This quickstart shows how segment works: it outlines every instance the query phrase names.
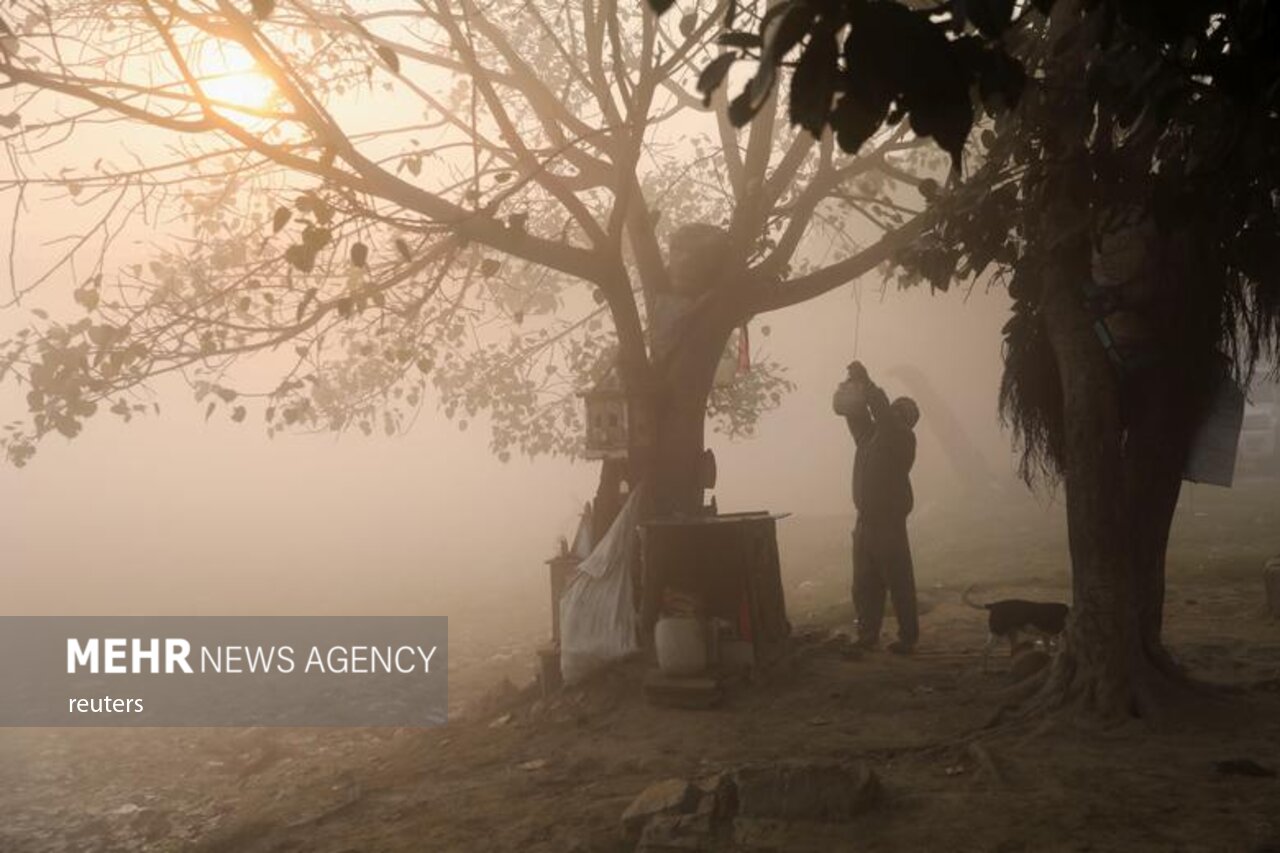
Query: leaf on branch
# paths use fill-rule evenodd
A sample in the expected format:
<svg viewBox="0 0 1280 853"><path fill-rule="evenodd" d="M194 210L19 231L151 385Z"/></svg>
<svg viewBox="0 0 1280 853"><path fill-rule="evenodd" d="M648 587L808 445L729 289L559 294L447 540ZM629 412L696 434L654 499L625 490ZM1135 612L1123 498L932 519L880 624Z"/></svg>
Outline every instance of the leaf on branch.
<svg viewBox="0 0 1280 853"><path fill-rule="evenodd" d="M9 114L0 114L0 127L3 127L7 129L14 129L18 127L21 121L19 113L11 113Z"/></svg>
<svg viewBox="0 0 1280 853"><path fill-rule="evenodd" d="M108 324L90 326L87 332L88 338L93 345L102 348L107 347L116 336L116 329L112 326Z"/></svg>
<svg viewBox="0 0 1280 853"><path fill-rule="evenodd" d="M100 294L96 289L89 287L74 290L73 296L76 302L84 307L86 311L94 311L100 302Z"/></svg>
<svg viewBox="0 0 1280 853"><path fill-rule="evenodd" d="M375 48L376 53L392 72L398 74L400 71L400 61L398 55L390 48L384 45L377 45Z"/></svg>
<svg viewBox="0 0 1280 853"><path fill-rule="evenodd" d="M296 320L300 322L309 304L316 298L317 292L317 288L309 288L305 293L303 300L300 302L296 311Z"/></svg>
<svg viewBox="0 0 1280 853"><path fill-rule="evenodd" d="M689 12L682 17L679 26L679 31L686 39L691 38L696 29L698 21L696 12Z"/></svg>
<svg viewBox="0 0 1280 853"><path fill-rule="evenodd" d="M749 123L759 109L752 105L751 92L751 87L749 86L729 102L728 114L731 124L735 127L742 127Z"/></svg>
<svg viewBox="0 0 1280 853"><path fill-rule="evenodd" d="M829 117L839 78L838 49L834 31L814 35L803 52L793 75L790 89L789 114L791 123L802 127L815 137L820 137Z"/></svg>
<svg viewBox="0 0 1280 853"><path fill-rule="evenodd" d="M273 234L278 234L288 223L292 217L292 211L288 208L284 206L280 206L275 210L272 220Z"/></svg>
<svg viewBox="0 0 1280 853"><path fill-rule="evenodd" d="M304 245L314 250L318 250L326 246L330 241L332 236L330 231L325 228L314 227L309 225L304 230L302 237Z"/></svg>
<svg viewBox="0 0 1280 853"><path fill-rule="evenodd" d="M350 254L350 262L354 267L362 269L366 268L368 259L369 250L367 245L362 242L357 242L351 245Z"/></svg>
<svg viewBox="0 0 1280 853"><path fill-rule="evenodd" d="M479 270L482 277L489 278L496 274L501 269L501 262L494 258L484 258L481 262Z"/></svg>
<svg viewBox="0 0 1280 853"><path fill-rule="evenodd" d="M1011 22L1015 5L1014 0L966 0L962 7L965 16L982 35L990 39L998 39Z"/></svg>
<svg viewBox="0 0 1280 853"><path fill-rule="evenodd" d="M253 13L258 20L265 20L274 12L276 4L275 0L251 0L251 5Z"/></svg>
<svg viewBox="0 0 1280 853"><path fill-rule="evenodd" d="M293 267L304 273L309 273L313 271L315 262L316 252L308 249L305 245L292 245L284 253L284 259Z"/></svg>
<svg viewBox="0 0 1280 853"><path fill-rule="evenodd" d="M234 408L231 418L233 422L239 423L244 421L247 413L246 409L243 405Z"/></svg>
<svg viewBox="0 0 1280 853"><path fill-rule="evenodd" d="M736 53L726 53L719 56L706 66L700 74L696 84L697 91L703 95L703 106L709 106L714 93L722 84L729 70L738 57Z"/></svg>
<svg viewBox="0 0 1280 853"><path fill-rule="evenodd" d="M793 2L776 7L771 11L782 16L777 19L777 25L765 42L766 59L770 65L775 65L783 60L790 51L803 40L813 27L816 16L814 8L809 4ZM768 23L771 19L767 17L766 22L762 24L762 33L768 27Z"/></svg>
<svg viewBox="0 0 1280 853"><path fill-rule="evenodd" d="M299 212L312 214L319 225L327 225L333 219L333 209L326 201L313 193L309 192L300 196L295 202L295 206Z"/></svg>
<svg viewBox="0 0 1280 853"><path fill-rule="evenodd" d="M759 34L747 32L727 32L717 36L716 43L720 46L743 49L756 49L763 46L763 40Z"/></svg>
<svg viewBox="0 0 1280 853"><path fill-rule="evenodd" d="M216 401L211 401L208 405L206 409L205 416L205 420L208 421L216 408Z"/></svg>
<svg viewBox="0 0 1280 853"><path fill-rule="evenodd" d="M398 253L404 262L411 262L413 258L410 248L406 241L402 238L396 238L394 242L395 247Z"/></svg>
<svg viewBox="0 0 1280 853"><path fill-rule="evenodd" d="M674 5L674 0L647 0L648 4L655 14L661 16Z"/></svg>

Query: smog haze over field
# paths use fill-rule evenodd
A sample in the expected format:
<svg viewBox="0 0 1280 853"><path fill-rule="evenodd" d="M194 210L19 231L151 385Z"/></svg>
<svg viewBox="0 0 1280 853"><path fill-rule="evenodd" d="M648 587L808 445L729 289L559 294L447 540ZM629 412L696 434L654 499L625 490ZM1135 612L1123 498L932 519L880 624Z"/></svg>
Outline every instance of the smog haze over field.
<svg viewBox="0 0 1280 853"><path fill-rule="evenodd" d="M672 850L1280 850L1275 791L1280 751L1280 3L1107 0L848 0L417 0L10 0L0 18L0 853L507 850L584 853Z"/></svg>

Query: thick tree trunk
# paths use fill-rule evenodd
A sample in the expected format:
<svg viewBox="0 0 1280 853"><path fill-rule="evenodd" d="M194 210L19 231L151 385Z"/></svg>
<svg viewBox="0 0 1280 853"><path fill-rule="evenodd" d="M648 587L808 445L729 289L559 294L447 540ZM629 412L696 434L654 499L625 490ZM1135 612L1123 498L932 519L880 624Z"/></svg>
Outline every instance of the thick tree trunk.
<svg viewBox="0 0 1280 853"><path fill-rule="evenodd" d="M1155 718L1182 679L1161 644L1166 549L1189 442L1188 413L1171 386L1173 377L1157 368L1124 385L1095 333L1077 284L1087 272L1064 265L1047 276L1043 315L1061 375L1065 425L1064 472L1074 596L1072 615L1064 645L1038 698L1038 707L1067 707L1093 718Z"/></svg>
<svg viewBox="0 0 1280 853"><path fill-rule="evenodd" d="M1031 195L1028 239L1037 245L1041 285L1038 309L1056 361L1062 404L1062 445L1054 448L1066 495L1073 588L1072 612L1061 651L1031 704L1032 712L1058 708L1091 719L1154 718L1185 683L1162 646L1165 554L1194 419L1177 387L1186 363L1161 351L1157 365L1127 374L1113 364L1094 327L1094 317L1085 303L1085 287L1093 281L1093 241L1108 201L1097 168L1105 160L1107 131L1098 131L1099 146L1090 147L1090 129L1101 120L1086 86L1081 85L1097 61L1103 17L1082 0L1055 3L1050 18L1041 97L1029 101L1027 122L1044 130L1045 155L1024 181ZM1158 256L1143 258L1144 274L1156 272ZM1149 313L1145 318L1153 326L1167 320Z"/></svg>
<svg viewBox="0 0 1280 853"><path fill-rule="evenodd" d="M652 399L656 433L644 477L650 491L649 515L697 514L703 503L702 458L705 447L705 428L707 404L718 365L732 331L736 317L731 293L715 294L692 312L671 352L667 353L658 366L659 384Z"/></svg>
<svg viewBox="0 0 1280 853"><path fill-rule="evenodd" d="M705 447L706 409L716 370L736 318L730 292L714 293L686 318L675 345L657 358L656 386L640 397L633 397L633 406L649 406L645 419L655 425L651 442L633 450L634 472L643 490L644 501L640 510L642 519L695 514L702 510L704 489L702 459ZM641 643L648 643L661 605L661 591L642 568L639 576L638 600L641 612Z"/></svg>
<svg viewBox="0 0 1280 853"><path fill-rule="evenodd" d="M629 467L625 459L606 458L602 462L600 474L595 497L591 505L591 535L593 543L599 542L605 536L626 501L622 489L624 482L630 483Z"/></svg>

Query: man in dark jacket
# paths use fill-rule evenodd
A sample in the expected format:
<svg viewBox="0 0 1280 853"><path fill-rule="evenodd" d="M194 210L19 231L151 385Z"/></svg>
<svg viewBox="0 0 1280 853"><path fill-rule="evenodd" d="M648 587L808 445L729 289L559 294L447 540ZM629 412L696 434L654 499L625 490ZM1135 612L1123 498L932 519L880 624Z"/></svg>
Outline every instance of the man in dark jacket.
<svg viewBox="0 0 1280 853"><path fill-rule="evenodd" d="M890 652L911 653L919 637L915 585L906 522L914 504L909 474L915 458L916 440L913 429L919 418L919 409L911 398L901 397L890 403L884 391L871 381L864 366L857 360L848 366L848 384L854 388L856 401L845 407L844 415L856 445L852 491L858 519L853 534L853 599L858 621L858 646L871 649L878 643L887 592L892 598L899 631L898 640L889 646Z"/></svg>

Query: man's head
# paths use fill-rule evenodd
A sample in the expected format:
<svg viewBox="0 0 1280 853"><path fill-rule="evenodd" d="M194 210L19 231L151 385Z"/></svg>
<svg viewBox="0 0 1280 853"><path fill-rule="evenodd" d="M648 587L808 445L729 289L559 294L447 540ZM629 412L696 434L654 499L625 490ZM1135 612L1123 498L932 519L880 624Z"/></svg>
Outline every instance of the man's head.
<svg viewBox="0 0 1280 853"><path fill-rule="evenodd" d="M891 405L891 409L903 424L910 429L914 428L919 419L920 414L918 406L913 399L904 396L894 400Z"/></svg>

